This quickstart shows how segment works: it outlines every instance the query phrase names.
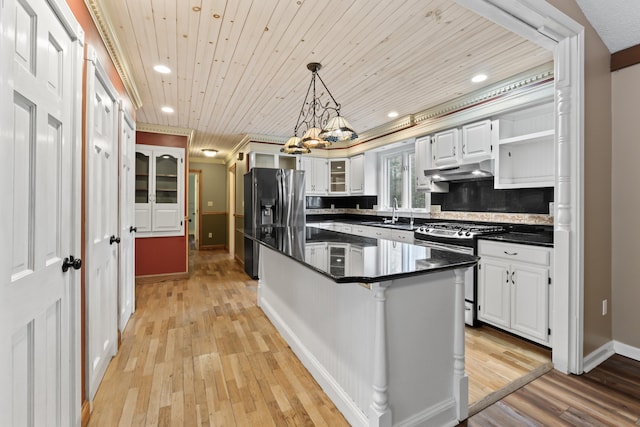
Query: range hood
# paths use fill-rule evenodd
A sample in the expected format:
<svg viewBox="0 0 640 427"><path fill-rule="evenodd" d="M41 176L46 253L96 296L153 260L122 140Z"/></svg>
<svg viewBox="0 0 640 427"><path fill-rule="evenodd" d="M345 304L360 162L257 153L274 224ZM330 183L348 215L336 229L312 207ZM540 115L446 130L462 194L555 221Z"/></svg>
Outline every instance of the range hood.
<svg viewBox="0 0 640 427"><path fill-rule="evenodd" d="M453 166L444 166L432 169L428 169L424 171L425 176L433 182L442 182L457 181L475 179L480 179L494 176L495 163L495 159L489 159L479 162L462 164Z"/></svg>

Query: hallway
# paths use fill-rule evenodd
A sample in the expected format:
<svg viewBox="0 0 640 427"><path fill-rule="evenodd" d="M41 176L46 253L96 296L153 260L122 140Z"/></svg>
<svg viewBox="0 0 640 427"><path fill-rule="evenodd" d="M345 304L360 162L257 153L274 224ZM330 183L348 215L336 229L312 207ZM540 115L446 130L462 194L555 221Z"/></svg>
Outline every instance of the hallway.
<svg viewBox="0 0 640 427"><path fill-rule="evenodd" d="M112 362L98 391L89 426L183 425L188 426L269 425L348 425L343 417L300 363L255 303L257 282L249 280L239 264L221 250L192 252L193 267L190 279L137 285L137 308L122 337L122 346Z"/></svg>

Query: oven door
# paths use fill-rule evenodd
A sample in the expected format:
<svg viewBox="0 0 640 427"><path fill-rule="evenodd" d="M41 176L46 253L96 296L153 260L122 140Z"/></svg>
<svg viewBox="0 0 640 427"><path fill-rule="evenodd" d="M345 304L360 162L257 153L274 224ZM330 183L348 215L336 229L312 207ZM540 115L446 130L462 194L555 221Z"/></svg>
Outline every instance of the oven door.
<svg viewBox="0 0 640 427"><path fill-rule="evenodd" d="M475 303L474 286L474 268L468 268L465 274L465 323L472 326L474 323L474 307ZM418 239L415 239L414 243L419 245L441 250L445 250L472 255L474 255L474 247L469 247L430 241Z"/></svg>

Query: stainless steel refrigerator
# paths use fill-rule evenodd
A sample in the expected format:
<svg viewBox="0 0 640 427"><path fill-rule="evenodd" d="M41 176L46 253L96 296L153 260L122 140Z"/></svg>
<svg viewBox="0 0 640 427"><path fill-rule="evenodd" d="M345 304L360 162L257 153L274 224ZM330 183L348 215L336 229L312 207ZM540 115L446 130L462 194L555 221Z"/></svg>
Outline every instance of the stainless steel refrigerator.
<svg viewBox="0 0 640 427"><path fill-rule="evenodd" d="M264 233L265 227L295 226L304 229L305 223L305 183L304 171L298 170L266 168L254 168L244 175L244 227L246 233ZM254 279L258 279L258 264L259 244L245 237L244 246L244 260L246 273Z"/></svg>

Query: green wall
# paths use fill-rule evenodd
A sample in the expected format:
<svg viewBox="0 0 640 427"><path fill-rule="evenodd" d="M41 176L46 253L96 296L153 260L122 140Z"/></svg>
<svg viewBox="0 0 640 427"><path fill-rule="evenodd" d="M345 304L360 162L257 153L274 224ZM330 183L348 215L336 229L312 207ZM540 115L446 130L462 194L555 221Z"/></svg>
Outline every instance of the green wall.
<svg viewBox="0 0 640 427"><path fill-rule="evenodd" d="M227 169L225 164L201 162L191 159L189 167L191 171L201 171L201 217L202 221L201 226L201 237L200 244L203 246L226 245L227 241L228 226L227 223ZM208 238L210 232L212 237Z"/></svg>

